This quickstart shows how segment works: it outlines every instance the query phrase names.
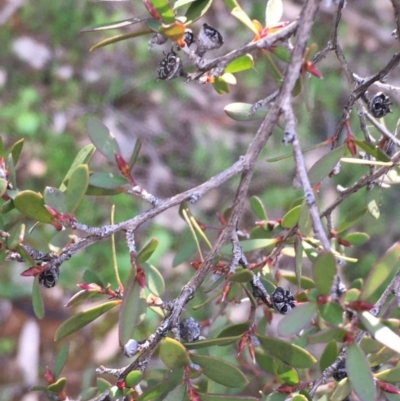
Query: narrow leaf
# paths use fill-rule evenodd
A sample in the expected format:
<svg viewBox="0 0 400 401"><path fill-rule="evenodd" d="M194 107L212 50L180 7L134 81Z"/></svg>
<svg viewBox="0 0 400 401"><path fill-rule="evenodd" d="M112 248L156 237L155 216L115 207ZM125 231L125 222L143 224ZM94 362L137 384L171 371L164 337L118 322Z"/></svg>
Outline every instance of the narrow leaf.
<svg viewBox="0 0 400 401"><path fill-rule="evenodd" d="M268 0L268 2L266 8L266 19L265 17L266 27L269 28L274 27L279 21L280 23L283 13L283 7L282 0Z"/></svg>
<svg viewBox="0 0 400 401"><path fill-rule="evenodd" d="M400 354L400 337L389 328L382 323L379 318L377 318L370 313L365 311L358 315L362 323L367 330L376 340L385 345L392 350Z"/></svg>
<svg viewBox="0 0 400 401"><path fill-rule="evenodd" d="M69 343L65 343L61 348L57 355L53 373L56 379L57 378L61 372L66 362L68 356L69 348Z"/></svg>
<svg viewBox="0 0 400 401"><path fill-rule="evenodd" d="M60 187L60 190L64 192L66 189L66 185L65 187L64 182L68 181L73 171L80 165L85 164L89 164L90 161L96 149L94 145L93 144L89 144L79 151L67 173Z"/></svg>
<svg viewBox="0 0 400 401"><path fill-rule="evenodd" d="M185 23L186 25L190 25L197 20L203 16L212 4L212 0L198 0L192 3L191 3L185 15L187 19Z"/></svg>
<svg viewBox="0 0 400 401"><path fill-rule="evenodd" d="M364 282L364 284L361 295L361 299L368 300L380 286L390 275L394 273L394 270L399 261L400 253L400 243L396 243L391 246L370 270L367 277Z"/></svg>
<svg viewBox="0 0 400 401"><path fill-rule="evenodd" d="M95 146L97 150L111 162L115 165L115 153L121 154L118 145L114 136L104 124L98 119L93 117L89 117L86 122L86 126L89 137L91 141Z"/></svg>
<svg viewBox="0 0 400 401"><path fill-rule="evenodd" d="M110 23L106 23L88 27L84 28L80 30L80 33L92 32L97 31L103 31L107 30L118 29L135 24L142 22L148 19L148 17L144 18L137 18L133 17L135 18L131 18Z"/></svg>
<svg viewBox="0 0 400 401"><path fill-rule="evenodd" d="M89 182L89 170L87 165L80 165L73 171L68 182L67 192L66 195L67 209L68 213L73 214L81 202L86 192Z"/></svg>
<svg viewBox="0 0 400 401"><path fill-rule="evenodd" d="M92 46L89 50L89 51L93 51L99 48L115 43L135 37L142 36L154 32L149 28L144 28L144 29L133 32L126 34L122 34L111 37L101 41ZM150 21L148 19L147 23Z"/></svg>
<svg viewBox="0 0 400 401"><path fill-rule="evenodd" d="M17 165L20 155L21 154L24 142L24 139L22 138L13 144L13 145L10 152L12 156L14 166Z"/></svg>
<svg viewBox="0 0 400 401"><path fill-rule="evenodd" d="M222 359L214 357L203 355L199 355L191 354L190 358L192 362L198 365L202 368L204 374L210 379L218 383L228 387L238 388L246 386L248 383L246 376L234 365Z"/></svg>
<svg viewBox="0 0 400 401"><path fill-rule="evenodd" d="M198 392L201 401L235 401L239 400L244 401L257 401L260 399L248 396L237 396L233 395L215 394L209 394Z"/></svg>
<svg viewBox="0 0 400 401"><path fill-rule="evenodd" d="M138 252L137 257L137 263L143 263L147 261L152 255L157 248L159 243L158 239L156 238L151 238L147 244Z"/></svg>
<svg viewBox="0 0 400 401"><path fill-rule="evenodd" d="M346 230L352 226L366 214L368 210L365 206L364 208L356 210L350 210L346 216L344 217L342 221L339 225L337 229L337 233L340 233Z"/></svg>
<svg viewBox="0 0 400 401"><path fill-rule="evenodd" d="M268 220L266 211L265 210L264 206L260 198L256 196L252 196L250 199L250 205L252 210L257 217L261 220Z"/></svg>
<svg viewBox="0 0 400 401"><path fill-rule="evenodd" d="M44 193L44 200L45 204L51 207L55 210L60 213L67 213L67 198L65 193L59 189L52 187L46 187Z"/></svg>
<svg viewBox="0 0 400 401"><path fill-rule="evenodd" d="M55 334L55 341L58 341L80 329L99 317L117 305L121 303L120 301L110 301L92 308L88 309L77 314L71 317L62 323L57 330Z"/></svg>
<svg viewBox="0 0 400 401"><path fill-rule="evenodd" d="M340 160L347 148L343 145L343 146L337 148L331 151L316 162L311 168L309 172L309 180L312 185L316 184L320 182L329 175L329 174Z"/></svg>
<svg viewBox="0 0 400 401"><path fill-rule="evenodd" d="M110 173L100 172L96 172L90 176L89 181L89 185L96 187L107 189L114 189L122 187L128 183L126 178L116 174L109 172Z"/></svg>
<svg viewBox="0 0 400 401"><path fill-rule="evenodd" d="M299 218L300 213L301 205L298 205L287 212L282 219L282 220L281 224L283 228L290 228L294 226L297 222Z"/></svg>
<svg viewBox="0 0 400 401"><path fill-rule="evenodd" d="M239 57L235 59L227 65L224 71L226 73L236 73L253 68L254 64L254 62L253 58L250 54L246 54L244 55Z"/></svg>
<svg viewBox="0 0 400 401"><path fill-rule="evenodd" d="M354 343L349 345L347 349L346 368L349 380L354 391L361 400L366 401L375 401L375 386L370 367L364 353L362 351L357 344Z"/></svg>
<svg viewBox="0 0 400 401"><path fill-rule="evenodd" d="M191 350L205 348L212 346L225 346L231 344L240 339L240 336L233 336L231 337L216 338L214 339L201 340L189 343L184 343L184 345L187 349Z"/></svg>
<svg viewBox="0 0 400 401"><path fill-rule="evenodd" d="M258 336L259 339L263 347L271 354L282 361L291 366L295 368L301 368L303 369L311 367L317 360L306 350L291 343L277 338L271 337Z"/></svg>
<svg viewBox="0 0 400 401"><path fill-rule="evenodd" d="M310 322L317 308L315 303L309 302L301 305L293 309L283 317L280 321L278 325L278 332L283 336L288 336L293 335L298 333L307 326Z"/></svg>
<svg viewBox="0 0 400 401"><path fill-rule="evenodd" d="M32 294L32 301L33 309L35 314L38 319L42 319L44 316L44 306L42 296L39 287L39 282L37 277L34 277L33 283Z"/></svg>
<svg viewBox="0 0 400 401"><path fill-rule="evenodd" d="M336 262L335 258L331 252L323 252L318 255L313 264L313 278L317 289L319 290L320 294L328 295L332 286L333 280L336 273Z"/></svg>
<svg viewBox="0 0 400 401"><path fill-rule="evenodd" d="M321 355L319 363L320 371L322 372L331 365L333 364L337 357L339 352L338 349L337 343L335 340L331 340L326 346L324 350Z"/></svg>

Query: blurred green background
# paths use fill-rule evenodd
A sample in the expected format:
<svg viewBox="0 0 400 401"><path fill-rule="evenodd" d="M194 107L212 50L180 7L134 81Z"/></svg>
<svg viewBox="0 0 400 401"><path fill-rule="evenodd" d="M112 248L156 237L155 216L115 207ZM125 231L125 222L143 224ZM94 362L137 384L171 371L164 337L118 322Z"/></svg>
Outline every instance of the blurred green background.
<svg viewBox="0 0 400 401"><path fill-rule="evenodd" d="M124 155L129 157L137 137L143 140L143 148L134 172L136 180L151 193L159 197L168 197L199 184L232 164L246 150L259 125L258 121L239 123L228 118L222 108L233 102L253 103L271 94L277 88L268 73L264 54L255 54L255 69L237 74L237 83L227 95L219 96L210 85L186 84L181 80L157 81L157 68L164 51L170 51L170 43L148 50L149 36L123 41L89 53L89 48L100 40L113 35L114 31L80 34L84 27L147 14L141 2L44 1L7 0L0 5L0 134L7 148L21 138L25 139L24 149L17 167L18 188L42 192L46 186L59 186L76 154L89 141L85 131L85 121L88 116L100 117L117 138ZM85 269L95 270L107 283L116 284L111 271L111 244L107 241L91 247L62 265L60 285L45 293L46 318L37 324L30 305L31 279L19 277L24 265L4 261L0 269L0 365L7 368L0 380L0 400L25 400L27 388L41 378L46 365L53 365L55 351L61 346L52 340L56 328L71 312L62 306L76 291ZM391 34L394 27L393 13L389 2L351 1L345 10L339 32L340 43L351 68L362 77L370 76L384 66L399 46ZM295 99L296 114L302 146L314 145L330 137L335 131L350 89L335 57L331 54L317 66L324 77L321 81L313 77L308 80L308 91ZM93 384L94 367L101 363L125 364L115 342L117 315L114 311L107 318L75 335L65 374L69 377L71 395ZM282 143L283 131L278 128L261 155L250 192L262 198L270 220L281 218L302 193L293 186L293 161L290 157L274 163L267 163L266 159L290 152ZM161 272L167 284L165 299L174 297L193 271L188 261L173 269L171 262L189 234L175 207L139 229L135 238L140 249L152 236L159 239L161 245L151 261ZM360 258L358 263L343 266L348 281L364 275L381 254L399 238L400 213L394 208L399 194L397 187L375 189L382 213L379 221L367 215L350 230L366 232L372 237L367 244L347 254ZM125 220L149 208L143 201L124 195L111 197L91 197L85 200L77 212L77 220L96 227L109 222L111 204L116 206L115 221ZM226 43L213 56L227 52L251 40L252 36L229 13L221 1L215 1L211 9L192 29L197 30L205 22L219 30ZM239 178L235 178L203 197L191 210L199 220L214 227L218 225L217 212L223 213L230 205ZM328 206L337 196L336 185L349 186L369 171L364 167L344 165L339 176L324 181L321 188L321 206ZM332 5L320 10L311 43L323 48L329 39L334 9ZM40 334L36 346L41 359L27 373L21 368L21 360L27 359L23 346L25 332L32 336ZM348 199L335 214L335 224L350 212L367 204L363 190ZM46 251L46 242L54 233L50 227L39 227L27 238L31 246ZM117 236L118 265L124 278L130 266L124 236ZM242 1L242 5L252 18L263 21L265 5L262 1ZM391 93L393 113L384 118L387 128L394 132L398 118L398 95ZM292 20L297 17L302 1L286 0L284 19ZM158 319L151 313L138 331L145 338L157 325ZM108 171L112 168L102 156L96 154L91 166L94 170ZM256 219L248 206L240 227L250 232ZM308 168L328 151L327 146L306 154ZM357 114L352 112L351 127L356 137L362 139ZM208 318L211 307L194 313L200 320ZM294 261L284 258L279 267L291 269ZM399 86L398 74L390 74L387 82ZM306 109L304 95L312 105L311 112ZM210 230L210 239L216 238L217 230ZM213 330L224 324L222 319ZM371 134L379 136L372 127Z"/></svg>

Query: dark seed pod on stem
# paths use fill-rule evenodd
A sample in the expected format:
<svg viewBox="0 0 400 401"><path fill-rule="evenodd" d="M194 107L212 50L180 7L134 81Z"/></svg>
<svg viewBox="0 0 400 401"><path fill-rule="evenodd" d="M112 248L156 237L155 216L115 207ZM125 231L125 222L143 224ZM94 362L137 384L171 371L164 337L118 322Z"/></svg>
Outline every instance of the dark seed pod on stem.
<svg viewBox="0 0 400 401"><path fill-rule="evenodd" d="M57 268L50 268L52 269L47 269L40 273L39 278L39 283L43 286L47 288L51 288L55 286L57 284L59 277L59 269Z"/></svg>
<svg viewBox="0 0 400 401"><path fill-rule="evenodd" d="M182 320L179 325L180 331L180 335L185 341L190 342L192 342L197 341L200 335L200 326L198 322L194 318L190 317Z"/></svg>
<svg viewBox="0 0 400 401"><path fill-rule="evenodd" d="M157 71L158 77L159 79L168 80L176 78L180 76L184 76L183 67L182 62L179 56L172 50L168 53L164 55L166 56L161 60L159 69Z"/></svg>
<svg viewBox="0 0 400 401"><path fill-rule="evenodd" d="M337 380L338 382L347 377L347 371L345 365L345 360L342 360L338 365L336 370L335 371L332 376L336 382Z"/></svg>
<svg viewBox="0 0 400 401"><path fill-rule="evenodd" d="M217 30L206 24L204 24L198 35L197 40L198 47L195 53L201 57L208 51L221 47L224 42L221 34Z"/></svg>
<svg viewBox="0 0 400 401"><path fill-rule="evenodd" d="M291 310L296 307L296 306L293 295L289 290L286 290L281 287L277 287L274 291L271 296L271 300L274 308L276 310L281 314L285 314L289 312Z"/></svg>
<svg viewBox="0 0 400 401"><path fill-rule="evenodd" d="M379 118L383 117L387 114L393 111L389 108L392 103L390 99L387 95L382 92L378 92L369 99L368 106L369 110L373 115L374 117Z"/></svg>

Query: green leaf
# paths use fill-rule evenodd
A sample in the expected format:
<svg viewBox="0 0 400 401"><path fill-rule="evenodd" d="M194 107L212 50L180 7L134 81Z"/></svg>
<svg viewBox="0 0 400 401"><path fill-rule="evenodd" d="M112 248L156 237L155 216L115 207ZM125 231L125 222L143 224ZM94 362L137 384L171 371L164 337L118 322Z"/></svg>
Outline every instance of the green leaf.
<svg viewBox="0 0 400 401"><path fill-rule="evenodd" d="M90 140L95 146L97 150L111 162L115 164L115 153L121 154L117 142L114 136L104 124L98 119L93 117L89 117L86 122L86 126Z"/></svg>
<svg viewBox="0 0 400 401"><path fill-rule="evenodd" d="M313 277L316 287L320 293L324 295L328 295L332 286L333 280L336 273L336 262L335 258L331 252L321 252L317 257L313 263Z"/></svg>
<svg viewBox="0 0 400 401"><path fill-rule="evenodd" d="M143 307L141 304L141 294L142 290L136 278L136 269L131 268L131 269L124 287L123 299L119 313L119 340L120 346L125 345L132 336L134 331L135 326L139 323L141 314L143 313Z"/></svg>
<svg viewBox="0 0 400 401"><path fill-rule="evenodd" d="M80 165L73 171L68 182L67 192L66 195L67 209L68 213L73 214L81 202L86 192L89 182L89 170L87 165Z"/></svg>
<svg viewBox="0 0 400 401"><path fill-rule="evenodd" d="M309 278L305 276L301 276L300 279L301 288L302 288L306 290L310 289L315 288L315 283ZM283 278L288 281L292 284L297 285L298 283L298 279L295 274L287 272L284 272L282 275Z"/></svg>
<svg viewBox="0 0 400 401"><path fill-rule="evenodd" d="M225 394L207 394L199 392L198 393L201 401L235 401L239 400L246 401L256 401L260 398L256 398L247 396L223 395Z"/></svg>
<svg viewBox="0 0 400 401"><path fill-rule="evenodd" d="M98 31L102 31L122 28L142 22L148 19L149 18L137 18L133 17L133 18L126 19L118 21L115 21L111 23L106 23L100 24L93 26L87 27L80 30L80 33L93 32Z"/></svg>
<svg viewBox="0 0 400 401"><path fill-rule="evenodd" d="M7 180L6 180L2 178L0 178L0 197L3 196L7 189L8 184Z"/></svg>
<svg viewBox="0 0 400 401"><path fill-rule="evenodd" d="M343 323L343 310L341 305L336 302L329 302L325 304L320 306L319 307L319 311L322 318L328 323L333 325L337 325L337 326Z"/></svg>
<svg viewBox="0 0 400 401"><path fill-rule="evenodd" d="M134 387L138 384L139 384L142 379L143 375L143 374L141 371L137 370L133 370L126 376L125 383L127 387Z"/></svg>
<svg viewBox="0 0 400 401"><path fill-rule="evenodd" d="M329 399L331 401L343 401L351 392L351 385L347 377L338 383L336 388L332 395Z"/></svg>
<svg viewBox="0 0 400 401"><path fill-rule="evenodd" d="M225 328L218 334L217 338L231 337L234 336L240 336L248 330L249 326L249 322L242 322L244 323L240 323L229 326Z"/></svg>
<svg viewBox="0 0 400 401"><path fill-rule="evenodd" d="M224 0L225 2L226 3L235 4L234 8L230 7L232 16L236 18L238 20L252 32L256 35L258 35L258 32L253 23L249 17L245 12L239 5L236 0Z"/></svg>
<svg viewBox="0 0 400 401"><path fill-rule="evenodd" d="M83 274L83 281L88 284L94 283L98 285L103 288L105 288L105 285L103 281L98 275L97 273L90 270L85 270Z"/></svg>
<svg viewBox="0 0 400 401"><path fill-rule="evenodd" d="M15 164L14 166L13 158L11 154L9 154L7 158L6 168L8 169L8 175L9 173L8 179L11 183L13 188L15 189L17 188L16 175Z"/></svg>
<svg viewBox="0 0 400 401"><path fill-rule="evenodd" d="M364 284L361 295L361 299L368 300L380 286L390 275L394 273L394 268L398 265L400 254L400 243L395 243L385 252L377 262L370 270Z"/></svg>
<svg viewBox="0 0 400 401"><path fill-rule="evenodd" d="M167 380L160 382L154 386L147 389L144 392L138 399L138 401L147 401L160 400L160 396L167 393L172 390L177 386L182 383L183 379L183 369L174 369L168 377Z"/></svg>
<svg viewBox="0 0 400 401"><path fill-rule="evenodd" d="M135 143L135 145L131 156L128 164L129 166L129 171L131 171L134 166L135 165L142 146L142 142L141 138L138 138Z"/></svg>
<svg viewBox="0 0 400 401"><path fill-rule="evenodd" d="M90 48L89 51L93 51L97 49L105 46L132 38L141 36L154 32L149 28L143 28L145 29L140 29L136 31L125 34L116 35L112 37L108 38L97 43ZM153 21L151 20L147 20L145 25L148 25L149 21Z"/></svg>
<svg viewBox="0 0 400 401"><path fill-rule="evenodd" d="M99 391L101 393L105 391L111 387L112 386L111 383L106 380L102 378L97 378L96 380L96 384Z"/></svg>
<svg viewBox="0 0 400 401"><path fill-rule="evenodd" d="M393 350L385 346L383 346L379 343L382 348L377 352L372 354L373 355L369 355L369 360L370 366L377 366L388 361L393 358Z"/></svg>
<svg viewBox="0 0 400 401"><path fill-rule="evenodd" d="M44 316L44 306L42 296L39 287L39 282L37 277L34 277L33 283L32 294L32 301L33 309L35 314L38 319L42 319Z"/></svg>
<svg viewBox="0 0 400 401"><path fill-rule="evenodd" d="M78 398L81 401L89 401L93 399L97 393L98 391L97 387L89 387L87 388L81 392Z"/></svg>
<svg viewBox="0 0 400 401"><path fill-rule="evenodd" d="M60 378L56 381L57 382L51 384L47 387L48 391L50 391L56 394L58 394L63 391L67 382L67 379L64 377Z"/></svg>
<svg viewBox="0 0 400 401"><path fill-rule="evenodd" d="M225 80L223 76L221 76L215 78L212 84L217 93L220 94L229 93L229 86L227 80Z"/></svg>
<svg viewBox="0 0 400 401"><path fill-rule="evenodd" d="M35 192L30 190L20 191L15 197L14 200L14 205L18 210L29 218L36 220L42 223L49 223L53 221L52 217L45 207L44 204L44 200L41 194Z"/></svg>
<svg viewBox="0 0 400 401"><path fill-rule="evenodd" d="M302 272L303 252L303 247L302 240L296 237L295 240L294 244L295 258L295 272L297 280L297 285L300 289L301 287L301 278Z"/></svg>
<svg viewBox="0 0 400 401"><path fill-rule="evenodd" d="M202 373L212 380L227 387L240 388L246 386L248 383L246 376L234 365L222 359L214 357L204 355L200 355L190 354L190 358L192 362L198 365L202 368L203 372Z"/></svg>
<svg viewBox="0 0 400 401"><path fill-rule="evenodd" d="M268 0L268 2L266 8L266 13L265 17L266 27L269 28L276 26L279 21L280 23L283 13L283 7L282 0Z"/></svg>
<svg viewBox="0 0 400 401"><path fill-rule="evenodd" d="M156 10L161 17L162 21L166 24L171 24L175 21L175 17L174 12L169 3L167 0L151 0L151 4Z"/></svg>
<svg viewBox="0 0 400 401"><path fill-rule="evenodd" d="M182 368L180 367L188 366L190 363L188 351L186 349L181 343L174 339L170 338L166 338L162 342L160 348L159 355L164 364L171 369Z"/></svg>
<svg viewBox="0 0 400 401"><path fill-rule="evenodd" d="M64 338L80 329L99 317L111 309L120 304L120 301L110 301L105 303L86 310L74 315L62 323L58 328L55 334L55 341L58 341Z"/></svg>
<svg viewBox="0 0 400 401"><path fill-rule="evenodd" d="M60 213L67 213L68 209L67 208L67 199L66 194L59 189L52 187L46 187L44 193L44 203Z"/></svg>
<svg viewBox="0 0 400 401"><path fill-rule="evenodd" d="M187 260L188 260L191 255L195 252L197 248L192 236L186 236L183 240L182 248L177 252L173 260L173 262L172 266L175 267Z"/></svg>
<svg viewBox="0 0 400 401"><path fill-rule="evenodd" d="M156 238L151 238L147 244L138 252L137 259L137 263L143 263L147 261L152 255L157 248L159 243L158 239Z"/></svg>
<svg viewBox="0 0 400 401"><path fill-rule="evenodd" d="M61 191L65 192L66 188L64 182L68 181L73 171L80 165L89 164L90 161L96 149L94 145L93 144L89 144L79 151L67 173L60 187Z"/></svg>
<svg viewBox="0 0 400 401"><path fill-rule="evenodd" d="M240 270L237 271L233 274L229 276L228 277L228 281L232 282L245 283L250 281L253 277L253 273L250 271L246 269L244 269L240 267Z"/></svg>
<svg viewBox="0 0 400 401"><path fill-rule="evenodd" d="M187 349L191 350L204 348L212 346L225 346L231 344L236 341L240 339L240 338L239 334L238 336L227 337L210 339L205 340L201 340L189 343L184 343L184 345Z"/></svg>
<svg viewBox="0 0 400 401"><path fill-rule="evenodd" d="M347 346L346 368L348 376L352 389L361 400L366 401L375 401L375 387L372 373L365 355L357 344L354 343Z"/></svg>
<svg viewBox="0 0 400 401"><path fill-rule="evenodd" d="M299 382L299 378L296 370L290 367L282 362L281 361L279 366L276 370L276 376L278 377L279 381L289 385L297 385Z"/></svg>
<svg viewBox="0 0 400 401"><path fill-rule="evenodd" d="M272 49L272 53L282 61L286 63L289 63L291 56L291 54L286 47L282 46L277 46Z"/></svg>
<svg viewBox="0 0 400 401"><path fill-rule="evenodd" d="M238 103L232 103L225 106L224 110L227 115L231 118L236 121L250 121L262 119L267 115L267 110L260 108L254 113L250 114L253 106L252 104L244 103L236 102Z"/></svg>
<svg viewBox="0 0 400 401"><path fill-rule="evenodd" d="M287 398L287 394L274 392L272 393L271 393L262 401L283 401Z"/></svg>
<svg viewBox="0 0 400 401"><path fill-rule="evenodd" d="M359 319L370 334L378 341L394 351L400 354L400 337L395 333L388 327L383 324L380 319L375 317L370 313L365 311L358 315Z"/></svg>
<svg viewBox="0 0 400 401"><path fill-rule="evenodd" d="M14 143L10 151L10 152L12 156L14 166L17 165L20 155L21 154L24 142L24 140L23 138Z"/></svg>
<svg viewBox="0 0 400 401"><path fill-rule="evenodd" d="M377 378L385 382L391 383L395 383L395 384L400 382L400 367L396 367L394 368L388 369L375 374L373 375Z"/></svg>
<svg viewBox="0 0 400 401"><path fill-rule="evenodd" d="M290 228L294 226L297 222L299 218L301 205L298 205L287 212L282 219L282 220L281 224L283 228Z"/></svg>
<svg viewBox="0 0 400 401"><path fill-rule="evenodd" d="M308 174L311 185L314 185L320 182L329 175L329 174L334 168L346 151L346 147L343 145L331 151L316 162L311 168Z"/></svg>
<svg viewBox="0 0 400 401"><path fill-rule="evenodd" d="M282 318L279 322L278 327L278 331L280 335L284 336L288 336L296 334L306 327L310 322L317 308L315 303L308 302L310 303L305 303L293 309Z"/></svg>
<svg viewBox="0 0 400 401"><path fill-rule="evenodd" d="M311 367L317 360L307 351L302 348L295 345L289 342L276 338L270 337L258 336L259 339L263 347L271 354L277 358L281 360L290 366L303 369Z"/></svg>
<svg viewBox="0 0 400 401"><path fill-rule="evenodd" d="M188 26L203 16L207 11L211 5L212 4L212 0L198 0L190 4L190 5L185 15L187 19L185 23Z"/></svg>
<svg viewBox="0 0 400 401"><path fill-rule="evenodd" d="M109 172L110 173L100 172L96 172L90 176L89 180L89 184L92 186L107 189L114 189L122 187L128 183L128 180L124 177L120 175Z"/></svg>
<svg viewBox="0 0 400 401"><path fill-rule="evenodd" d="M279 243L279 239L275 238L269 238L265 239L253 239L241 241L240 244L242 248L243 252L250 252L259 249L263 249L269 247L267 246L275 245L278 241ZM221 250L222 253L230 253L232 248L233 247L229 244L224 246Z"/></svg>
<svg viewBox="0 0 400 401"><path fill-rule="evenodd" d="M346 333L346 330L342 328L336 327L332 327L334 328L330 328L323 330L322 330L314 334L309 336L308 341L309 344L325 343L331 341L331 340L335 340L339 342L342 342L344 337Z"/></svg>
<svg viewBox="0 0 400 401"><path fill-rule="evenodd" d="M198 0L177 0L174 5L173 8L175 10L181 7L194 2Z"/></svg>
<svg viewBox="0 0 400 401"><path fill-rule="evenodd" d="M333 364L337 357L339 353L339 352L336 340L331 340L326 346L324 350L321 355L319 363L320 371L322 372L331 365Z"/></svg>
<svg viewBox="0 0 400 401"><path fill-rule="evenodd" d="M299 214L298 227L300 231L303 236L311 236L312 234L312 225L311 218L308 206L305 200L303 200L300 210Z"/></svg>
<svg viewBox="0 0 400 401"><path fill-rule="evenodd" d="M224 71L226 73L236 73L247 70L253 68L254 64L254 62L253 57L249 54L245 54L235 59L227 65Z"/></svg>
<svg viewBox="0 0 400 401"><path fill-rule="evenodd" d="M117 195L124 192L121 188L111 189L107 189L93 186L89 185L87 189L86 194L88 196L108 196Z"/></svg>
<svg viewBox="0 0 400 401"><path fill-rule="evenodd" d="M364 208L357 210L353 210L349 211L347 215L343 218L342 222L339 225L337 229L337 233L341 233L349 228L353 225L366 214L368 209L365 206Z"/></svg>
<svg viewBox="0 0 400 401"><path fill-rule="evenodd" d="M69 343L65 343L61 348L57 355L53 373L56 379L57 378L61 372L66 362L68 356L69 348Z"/></svg>
<svg viewBox="0 0 400 401"><path fill-rule="evenodd" d="M350 243L351 245L358 246L362 245L367 242L370 238L370 236L368 234L360 232L355 232L353 233L349 233L342 237L342 239Z"/></svg>
<svg viewBox="0 0 400 401"><path fill-rule="evenodd" d="M250 206L254 214L261 220L268 220L266 211L265 210L264 206L260 198L256 196L252 196L250 199Z"/></svg>
<svg viewBox="0 0 400 401"><path fill-rule="evenodd" d="M25 234L25 224L19 224L15 227L14 227L10 233L10 235L7 239L7 247L12 250L14 250L23 242Z"/></svg>
<svg viewBox="0 0 400 401"><path fill-rule="evenodd" d="M295 394L291 400L292 401L308 401L307 397L304 395L300 394L296 394L296 396Z"/></svg>
<svg viewBox="0 0 400 401"><path fill-rule="evenodd" d="M387 162L391 160L377 147L364 141L356 140L354 140L354 143L370 155L374 157L377 160L383 162Z"/></svg>
<svg viewBox="0 0 400 401"><path fill-rule="evenodd" d="M146 284L149 290L155 295L160 297L164 294L165 290L165 285L163 277L159 270L154 267L153 265L146 263L145 263L141 266L144 268L146 275Z"/></svg>
<svg viewBox="0 0 400 401"><path fill-rule="evenodd" d="M181 384L176 387L165 396L162 401L185 401L185 400L187 396L187 385L188 384L185 383Z"/></svg>

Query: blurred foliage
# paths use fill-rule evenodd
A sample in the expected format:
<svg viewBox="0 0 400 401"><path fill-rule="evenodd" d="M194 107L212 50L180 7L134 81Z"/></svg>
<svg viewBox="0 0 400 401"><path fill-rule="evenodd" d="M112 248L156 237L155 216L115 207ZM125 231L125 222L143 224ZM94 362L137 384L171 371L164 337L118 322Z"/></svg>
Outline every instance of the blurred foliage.
<svg viewBox="0 0 400 401"><path fill-rule="evenodd" d="M145 14L142 3L91 3L86 1L50 2L39 0L34 4L24 3L0 30L0 72L5 76L0 103L0 133L8 149L19 138L25 138L24 149L17 167L18 187L42 192L46 186L59 187L79 149L88 143L84 122L90 115L101 116L118 136L124 155L128 155L138 137L143 140L143 149L135 168L135 177L142 186L161 197L167 197L198 184L230 165L244 152L258 126L258 121L236 122L226 117L222 109L231 102L253 103L276 89L275 83L268 75L264 55L258 55L254 69L240 73L237 85L231 87L231 94L218 96L209 85L184 84L180 81L156 82L156 71L162 55L159 47L149 52L147 36L123 42L88 53L90 46L110 35L100 32L78 35L81 28ZM52 343L54 332L69 315L62 306L75 293L86 269L94 270L112 288L118 286L111 268L113 264L110 241L92 245L89 252L79 253L63 265L58 289L45 299L46 317L40 324L41 333L48 332L42 339L40 377L47 365L53 366L55 351L61 345ZM349 91L336 62L329 58L319 66L324 80L310 79L310 92L314 102L313 113L307 111L301 96L295 100L299 134L303 148L325 140L333 134ZM302 195L302 190L292 187L294 161L291 157L271 164L264 160L289 152L282 143L283 131L278 128L260 156L260 166L254 176L251 192L261 199L271 220L282 218ZM375 188L381 215L378 221L368 214L348 231L368 232L372 240L346 253L359 259L356 264L348 263L342 269L349 282L366 275L377 260L398 238L399 216L392 210L399 193L395 185L388 190ZM160 245L149 261L161 271L167 285L165 298L170 299L179 294L181 278L188 279L194 270L188 262L171 269L173 259L188 237L189 229L174 210L158 217L154 224L141 227L135 236L139 249L152 237L158 238ZM93 384L93 366L105 361L120 364L122 359L113 348L102 358L96 356L96 348L107 347L103 339L117 323L118 315L112 311L91 330L75 333L64 375L70 375L71 393L76 394ZM7 364L16 357L22 324L34 315L30 305L31 279L20 277L21 265L4 261L0 270L0 292L4 308L10 307L19 324L8 322L0 332L0 359ZM395 45L386 42L346 20L341 26L339 37L348 61L359 75L368 76L380 69L395 50ZM115 222L123 221L144 210L144 203L123 194L110 197L86 197L79 206L76 217L91 227L109 223L111 205L116 204ZM210 226L207 234L212 241L218 232L217 212L223 213L230 203L239 178L235 178L225 184L220 192L209 194L190 209L197 220ZM252 39L248 31L224 11L212 8L206 16L228 37L224 52ZM16 54L15 39L26 36L43 44L50 53L50 59L40 68L34 67ZM343 165L340 176L322 184L326 196L320 202L327 206L335 197L335 185L350 186L369 169L363 166ZM383 18L373 1L357 2L352 10L372 22L377 29L390 33L391 25L382 23ZM20 399L22 393L11 394L24 377L14 367L0 382L2 400ZM45 245L55 233L55 228L41 225L25 238L31 247L47 252ZM239 322L246 315L238 306L218 317L209 330L209 337L213 338L232 321ZM315 26L312 42L323 48L329 38L331 13L324 11ZM122 281L126 280L130 267L124 238L120 233L116 239L116 257ZM335 218L338 224L349 212L366 203L365 189L346 199ZM158 315L150 310L139 329L138 337L145 338L157 327ZM212 348L212 355L234 363L233 346ZM253 19L264 14L264 3L254 2L242 5ZM162 379L165 369L157 365L145 375L149 385ZM248 204L241 228L250 232L256 219ZM217 393L227 390L222 384L202 381L200 390ZM92 162L97 171L110 171L110 163L97 154ZM308 168L327 151L327 147L306 153ZM207 319L213 308L209 306L189 313L199 321ZM385 117L385 125L393 132L397 123L397 112ZM357 116L353 113L350 124L356 137L362 139ZM294 270L293 259L283 257L280 268ZM191 305L199 305L207 299L206 294L198 291ZM299 2L287 0L288 13L296 14ZM5 224L19 218L13 214L4 219ZM190 261L199 260L194 247ZM378 134L372 127L371 132L378 139Z"/></svg>

